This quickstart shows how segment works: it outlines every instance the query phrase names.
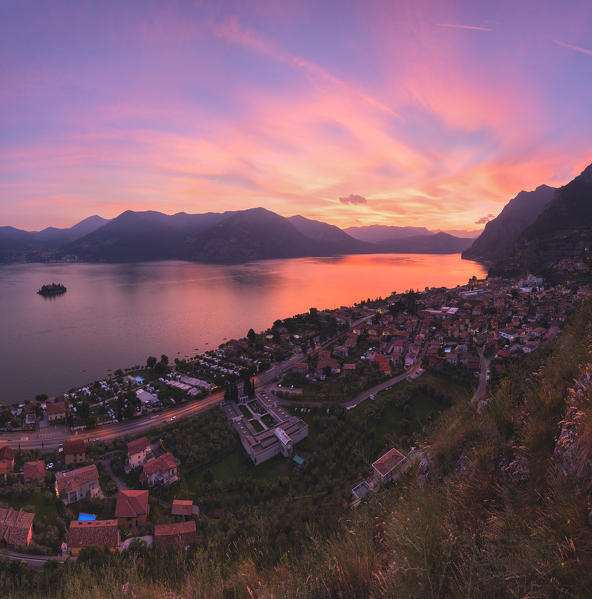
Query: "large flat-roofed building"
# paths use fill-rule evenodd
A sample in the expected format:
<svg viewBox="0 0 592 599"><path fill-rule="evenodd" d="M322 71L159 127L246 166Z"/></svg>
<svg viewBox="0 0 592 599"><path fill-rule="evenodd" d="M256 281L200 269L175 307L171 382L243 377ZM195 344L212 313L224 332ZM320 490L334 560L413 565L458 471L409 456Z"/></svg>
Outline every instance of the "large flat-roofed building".
<svg viewBox="0 0 592 599"><path fill-rule="evenodd" d="M242 414L234 403L226 401L223 407L227 416L239 434L243 447L256 466L279 454L288 457L292 455L294 445L308 436L308 425L303 421L295 416L291 415L280 407L272 405L261 397L256 397L259 403L274 420L276 424L258 433L253 426ZM263 427L263 420L259 422Z"/></svg>

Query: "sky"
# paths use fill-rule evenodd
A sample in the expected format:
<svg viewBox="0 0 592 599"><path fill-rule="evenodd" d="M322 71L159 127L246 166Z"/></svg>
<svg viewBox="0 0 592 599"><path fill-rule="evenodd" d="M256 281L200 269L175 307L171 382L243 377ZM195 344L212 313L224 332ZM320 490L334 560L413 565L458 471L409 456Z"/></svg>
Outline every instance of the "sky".
<svg viewBox="0 0 592 599"><path fill-rule="evenodd" d="M120 1L0 0L0 224L33 230L49 226L69 226L93 213L111 218L127 209L193 213L264 207L286 216L300 214L342 226L373 224L425 226L435 229L478 229L522 189L565 184L592 161L592 6L589 2L519 1L344 1Z"/></svg>

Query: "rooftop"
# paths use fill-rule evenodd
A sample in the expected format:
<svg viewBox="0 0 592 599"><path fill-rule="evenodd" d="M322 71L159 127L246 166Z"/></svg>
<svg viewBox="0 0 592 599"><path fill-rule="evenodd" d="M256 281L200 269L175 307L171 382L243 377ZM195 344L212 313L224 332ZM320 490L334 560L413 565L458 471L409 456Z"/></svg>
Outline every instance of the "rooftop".
<svg viewBox="0 0 592 599"><path fill-rule="evenodd" d="M96 465L91 465L66 472L56 472L56 486L58 490L68 492L74 490L79 489L81 485L89 482L93 480L98 480L99 477Z"/></svg>
<svg viewBox="0 0 592 599"><path fill-rule="evenodd" d="M42 460L26 462L23 467L24 479L26 480L30 479L35 480L44 480L45 476L45 462Z"/></svg>
<svg viewBox="0 0 592 599"><path fill-rule="evenodd" d="M193 501L189 500L173 500L171 511L172 515L188 516L192 515L193 507Z"/></svg>
<svg viewBox="0 0 592 599"><path fill-rule="evenodd" d="M68 546L72 548L77 548L89 546L97 546L118 547L120 540L120 536L116 520L76 521L72 520L66 538Z"/></svg>
<svg viewBox="0 0 592 599"><path fill-rule="evenodd" d="M144 475L148 476L160 472L164 472L170 469L178 468L179 461L169 452L168 452L159 457L150 459L143 466Z"/></svg>
<svg viewBox="0 0 592 599"><path fill-rule="evenodd" d="M128 446L128 454L131 455L137 454L150 448L150 444L147 437L142 437L132 441L128 443L127 448Z"/></svg>
<svg viewBox="0 0 592 599"><path fill-rule="evenodd" d="M383 477L387 476L390 473L405 459L405 456L396 449L392 448L372 464L373 468Z"/></svg>
<svg viewBox="0 0 592 599"><path fill-rule="evenodd" d="M26 512L21 509L18 512L12 508L0 508L0 540L5 542L9 545L18 545L27 544L28 535L34 520L35 514L30 512Z"/></svg>
<svg viewBox="0 0 592 599"><path fill-rule="evenodd" d="M122 490L118 493L115 511L115 516L118 518L135 518L139 516L146 515L148 512L148 500L149 494L148 490Z"/></svg>

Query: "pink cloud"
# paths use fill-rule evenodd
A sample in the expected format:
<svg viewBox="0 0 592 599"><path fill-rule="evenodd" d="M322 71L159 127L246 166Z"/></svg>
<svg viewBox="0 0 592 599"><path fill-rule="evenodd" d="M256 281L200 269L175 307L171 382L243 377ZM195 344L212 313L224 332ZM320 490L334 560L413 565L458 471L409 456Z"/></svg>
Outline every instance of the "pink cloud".
<svg viewBox="0 0 592 599"><path fill-rule="evenodd" d="M444 23L437 24L438 27L449 28L459 29L472 30L484 31L489 32L493 30L487 27L475 26L458 24Z"/></svg>
<svg viewBox="0 0 592 599"><path fill-rule="evenodd" d="M592 55L592 50L588 49L578 46L570 44L557 40L553 40L554 43L558 45L572 50L581 53L589 55Z"/></svg>

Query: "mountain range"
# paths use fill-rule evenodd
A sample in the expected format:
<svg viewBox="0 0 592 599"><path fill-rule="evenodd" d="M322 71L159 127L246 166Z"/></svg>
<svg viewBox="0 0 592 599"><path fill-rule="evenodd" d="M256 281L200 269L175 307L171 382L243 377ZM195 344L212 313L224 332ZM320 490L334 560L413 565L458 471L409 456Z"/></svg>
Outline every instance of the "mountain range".
<svg viewBox="0 0 592 599"><path fill-rule="evenodd" d="M581 256L592 246L592 163L579 175L562 187L556 188L543 185L530 192L522 191L506 205L498 217L488 223L483 232L463 254L463 258L478 260L490 265L490 274L512 274L539 271L547 268L562 258Z"/></svg>
<svg viewBox="0 0 592 599"><path fill-rule="evenodd" d="M122 262L178 259L214 263L236 263L264 259L370 253L457 253L470 246L471 240L442 233L434 233L422 228L391 228L374 243L360 239L335 226L300 216L285 218L262 207L233 212L194 214L180 213L169 215L154 211L135 212L129 209L110 221L94 215L68 229L49 228L38 232L28 232L9 227L0 227L0 262L21 261L72 260L91 262ZM408 229L402 236L400 229Z"/></svg>
<svg viewBox="0 0 592 599"><path fill-rule="evenodd" d="M526 227L533 223L550 201L557 189L546 185L541 185L533 191L522 191L515 197L509 201L498 216L487 223L483 232L474 242L471 247L463 252L464 258L494 263L510 255L519 236Z"/></svg>
<svg viewBox="0 0 592 599"><path fill-rule="evenodd" d="M479 236L481 231L453 230L430 230L424 227L399 226L379 225L369 225L365 226L355 226L343 229L344 231L354 238L370 243L380 243L386 241L391 241L397 239L407 239L413 237L428 236L432 236L437 233L445 233L452 236L464 239L474 239Z"/></svg>

